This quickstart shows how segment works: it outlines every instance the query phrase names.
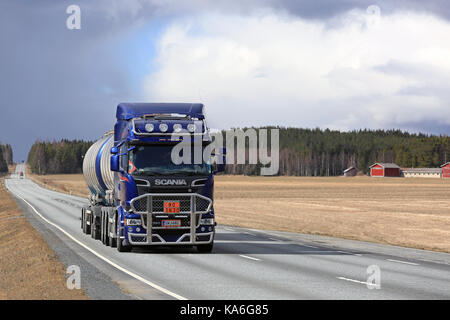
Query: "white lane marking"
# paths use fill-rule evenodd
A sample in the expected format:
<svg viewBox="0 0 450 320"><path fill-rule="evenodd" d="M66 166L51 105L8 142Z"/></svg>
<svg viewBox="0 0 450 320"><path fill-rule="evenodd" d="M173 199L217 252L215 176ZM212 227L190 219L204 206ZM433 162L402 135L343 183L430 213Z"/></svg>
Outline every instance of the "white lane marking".
<svg viewBox="0 0 450 320"><path fill-rule="evenodd" d="M242 240L244 241L238 240L214 240L214 243L225 243L234 244L232 243L241 244L287 244L287 242L283 242L267 241L250 241Z"/></svg>
<svg viewBox="0 0 450 320"><path fill-rule="evenodd" d="M338 251L336 252L347 254L349 255L362 256L361 254L353 253L345 251Z"/></svg>
<svg viewBox="0 0 450 320"><path fill-rule="evenodd" d="M351 282L362 284L369 286L375 286L375 284L366 282L353 279L342 277L337 277L337 279L338 279Z"/></svg>
<svg viewBox="0 0 450 320"><path fill-rule="evenodd" d="M392 259L385 259L388 261L399 263L405 264L418 266L420 264L409 262L403 261Z"/></svg>
<svg viewBox="0 0 450 320"><path fill-rule="evenodd" d="M31 207L36 214L46 222L59 230L72 240L98 257L112 266L123 272L140 281L152 287L153 288L162 292L179 300L187 300L187 298L172 292L144 278L132 272L127 270L119 265L111 261L75 238L73 236L57 225L44 217L26 200L22 197L16 194L15 195L21 199Z"/></svg>
<svg viewBox="0 0 450 320"><path fill-rule="evenodd" d="M241 257L252 260L256 261L260 261L260 259L244 255L238 255Z"/></svg>

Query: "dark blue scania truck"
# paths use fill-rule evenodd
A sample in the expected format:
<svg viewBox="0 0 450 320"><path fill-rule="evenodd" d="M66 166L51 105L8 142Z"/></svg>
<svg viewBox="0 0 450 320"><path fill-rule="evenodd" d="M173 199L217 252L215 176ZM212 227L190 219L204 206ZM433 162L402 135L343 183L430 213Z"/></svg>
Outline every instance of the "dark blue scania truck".
<svg viewBox="0 0 450 320"><path fill-rule="evenodd" d="M88 150L83 160L83 173L90 190L89 205L83 208L81 214L81 225L83 232L122 252L129 251L135 246L163 246L167 245L196 246L199 252L210 252L213 247L215 227L213 200L214 174L224 170L225 154L212 154L216 161L194 159L194 140L202 151L212 142L206 122L203 104L179 103L122 103L117 106L116 117L117 121L112 132L107 133ZM187 161L177 164L173 161L172 149L182 140L193 150L183 155L183 149L180 154L184 159L191 157L191 161Z"/></svg>

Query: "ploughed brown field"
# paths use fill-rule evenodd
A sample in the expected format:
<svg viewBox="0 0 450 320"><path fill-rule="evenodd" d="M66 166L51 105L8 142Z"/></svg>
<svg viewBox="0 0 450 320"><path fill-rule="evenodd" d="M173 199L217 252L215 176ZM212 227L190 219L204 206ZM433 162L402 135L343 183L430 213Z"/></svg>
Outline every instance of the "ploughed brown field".
<svg viewBox="0 0 450 320"><path fill-rule="evenodd" d="M20 211L17 205L5 188L1 179L0 184L0 294L0 300L7 299L52 299L88 299L87 295L80 289L69 290L66 285L66 269L41 236L30 224Z"/></svg>
<svg viewBox="0 0 450 320"><path fill-rule="evenodd" d="M404 178L336 177L259 177L237 176L215 176L215 202L216 218L219 224L262 229L286 231L323 235L391 244L437 251L450 252L450 179ZM51 175L32 177L51 188L87 197L88 191L82 175Z"/></svg>

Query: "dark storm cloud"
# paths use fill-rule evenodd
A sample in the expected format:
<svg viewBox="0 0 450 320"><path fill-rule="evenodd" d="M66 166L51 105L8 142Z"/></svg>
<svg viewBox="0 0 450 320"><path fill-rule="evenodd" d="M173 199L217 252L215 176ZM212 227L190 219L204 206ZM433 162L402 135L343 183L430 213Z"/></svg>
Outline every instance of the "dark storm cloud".
<svg viewBox="0 0 450 320"><path fill-rule="evenodd" d="M450 13L445 1L372 1L352 0L334 1L330 0L320 1L267 0L257 1L154 1L148 0L112 1L64 1L44 0L36 1L12 0L0 2L0 111L0 140L13 145L16 160L25 160L30 146L37 139L54 139L65 138L94 139L113 126L115 105L122 101L135 101L139 99L140 89L134 86L127 66L129 61L117 54L117 44L131 35L143 25L153 19L168 19L181 15L189 15L210 10L231 13L247 14L262 8L271 8L308 19L328 19L354 8L364 9L373 4L380 6L383 14L406 9L433 13L448 18ZM66 8L72 4L78 4L82 9L82 30L67 30L66 25Z"/></svg>
<svg viewBox="0 0 450 320"><path fill-rule="evenodd" d="M0 89L1 116L0 121L0 140L13 144L15 160L25 160L30 145L37 139L82 138L93 139L110 129L113 123L114 108L118 101L131 99L136 94L129 86L126 70L114 55L114 42L132 28L136 20L132 14L123 14L120 20L115 20L96 8L82 11L82 30L67 30L66 25L66 8L72 2L62 1L11 1L2 4L0 12L1 33L0 68L1 72Z"/></svg>
<svg viewBox="0 0 450 320"><path fill-rule="evenodd" d="M419 0L399 0L395 1L389 0L342 0L338 1L334 0L308 1L304 0L276 0L266 2L275 9L285 10L291 14L308 19L328 19L352 9L366 10L369 6L374 5L380 7L382 14L389 14L401 11L407 11L424 12L440 16L446 19L450 19L450 7L447 0L442 0L427 1Z"/></svg>

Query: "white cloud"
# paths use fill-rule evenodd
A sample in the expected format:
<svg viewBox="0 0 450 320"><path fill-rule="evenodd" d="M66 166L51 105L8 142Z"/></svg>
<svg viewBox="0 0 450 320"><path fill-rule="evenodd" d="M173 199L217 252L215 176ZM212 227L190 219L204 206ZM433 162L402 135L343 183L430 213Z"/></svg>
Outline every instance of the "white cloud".
<svg viewBox="0 0 450 320"><path fill-rule="evenodd" d="M274 124L309 127L325 127L347 129L366 127L377 128L406 127L425 121L435 121L450 126L450 118L441 116L450 108L450 95L447 89L450 78L450 23L430 15L405 12L382 16L374 23L366 12L353 10L339 17L339 22L331 27L323 22L307 20L264 10L250 16L217 14L201 15L175 20L158 41L157 70L147 76L143 84L144 97L149 101L200 101L206 104L212 126L221 127Z"/></svg>

